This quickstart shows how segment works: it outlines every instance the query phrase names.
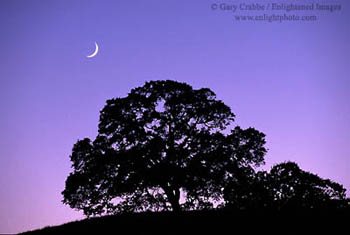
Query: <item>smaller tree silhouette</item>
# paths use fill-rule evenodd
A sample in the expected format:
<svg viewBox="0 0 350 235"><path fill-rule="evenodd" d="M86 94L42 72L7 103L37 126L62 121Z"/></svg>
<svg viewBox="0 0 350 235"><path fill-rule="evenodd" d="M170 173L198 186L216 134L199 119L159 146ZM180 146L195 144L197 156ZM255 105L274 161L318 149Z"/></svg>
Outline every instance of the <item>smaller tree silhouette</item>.
<svg viewBox="0 0 350 235"><path fill-rule="evenodd" d="M245 180L237 181L231 181L225 191L225 200L229 206L239 208L262 208L291 209L304 208L306 209L315 208L338 207L347 206L346 195L346 190L343 186L328 179L323 179L314 174L301 170L297 164L293 162L285 162L272 167L269 173L262 171L255 174L247 174L243 176Z"/></svg>
<svg viewBox="0 0 350 235"><path fill-rule="evenodd" d="M268 176L268 181L274 197L273 199L279 208L319 208L326 207L331 204L331 201L336 200L345 200L346 194L345 195L346 189L341 185L328 179L323 179L314 174L301 170L297 164L293 162L287 162L273 166Z"/></svg>

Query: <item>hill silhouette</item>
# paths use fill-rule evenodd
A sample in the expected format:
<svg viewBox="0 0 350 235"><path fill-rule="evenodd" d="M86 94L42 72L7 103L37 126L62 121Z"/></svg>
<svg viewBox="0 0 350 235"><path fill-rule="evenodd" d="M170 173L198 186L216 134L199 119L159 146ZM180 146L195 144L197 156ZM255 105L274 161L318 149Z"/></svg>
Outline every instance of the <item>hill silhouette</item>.
<svg viewBox="0 0 350 235"><path fill-rule="evenodd" d="M150 212L123 214L119 215L97 217L69 223L60 226L48 227L38 230L22 233L30 235L51 234L154 234L255 234L336 234L344 231L350 213L350 209L343 209L299 210L290 210L281 211L265 210L221 210L199 211L175 212Z"/></svg>

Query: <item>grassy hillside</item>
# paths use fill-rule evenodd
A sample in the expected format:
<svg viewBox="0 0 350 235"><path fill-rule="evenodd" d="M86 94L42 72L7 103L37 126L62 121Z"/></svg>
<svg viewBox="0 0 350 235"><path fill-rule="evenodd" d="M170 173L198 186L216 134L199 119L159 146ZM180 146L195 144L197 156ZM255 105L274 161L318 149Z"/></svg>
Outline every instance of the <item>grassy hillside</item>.
<svg viewBox="0 0 350 235"><path fill-rule="evenodd" d="M92 218L53 227L47 227L43 229L27 232L22 234L34 235L45 234L87 234L87 233L100 234L130 234L199 234L203 233L208 234L321 234L333 234L343 232L350 217L350 211L329 210L317 211L307 210L309 211L287 211L283 212L263 211L198 211L175 213L170 212L129 214Z"/></svg>

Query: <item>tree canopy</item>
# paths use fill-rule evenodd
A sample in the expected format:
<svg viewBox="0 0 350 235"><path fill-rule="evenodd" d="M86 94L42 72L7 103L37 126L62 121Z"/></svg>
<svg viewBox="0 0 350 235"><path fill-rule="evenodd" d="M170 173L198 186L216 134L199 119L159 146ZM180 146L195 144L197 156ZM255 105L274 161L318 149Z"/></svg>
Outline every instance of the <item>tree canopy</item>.
<svg viewBox="0 0 350 235"><path fill-rule="evenodd" d="M253 167L264 163L265 147L265 135L253 128L243 129L238 126L231 128L235 116L227 105L217 99L215 93L208 88L194 89L188 84L168 80L146 82L144 86L133 89L126 97L107 100L105 107L101 110L97 136L93 141L87 138L77 141L73 148L71 157L73 172L67 177L65 189L62 193L64 197L63 202L76 209L83 210L86 215L132 211L163 210L172 210L210 208L214 204L223 200L224 192L227 183L236 179L245 172L254 172Z"/></svg>

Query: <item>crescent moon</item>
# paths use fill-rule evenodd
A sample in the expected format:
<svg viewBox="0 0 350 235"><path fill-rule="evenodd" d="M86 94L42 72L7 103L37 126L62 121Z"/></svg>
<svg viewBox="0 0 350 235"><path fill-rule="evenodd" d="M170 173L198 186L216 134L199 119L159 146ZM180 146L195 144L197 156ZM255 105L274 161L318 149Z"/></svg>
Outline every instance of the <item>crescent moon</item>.
<svg viewBox="0 0 350 235"><path fill-rule="evenodd" d="M93 54L87 56L87 58L91 58L95 56L96 56L96 55L98 52L99 48L97 43L95 41L95 50Z"/></svg>

